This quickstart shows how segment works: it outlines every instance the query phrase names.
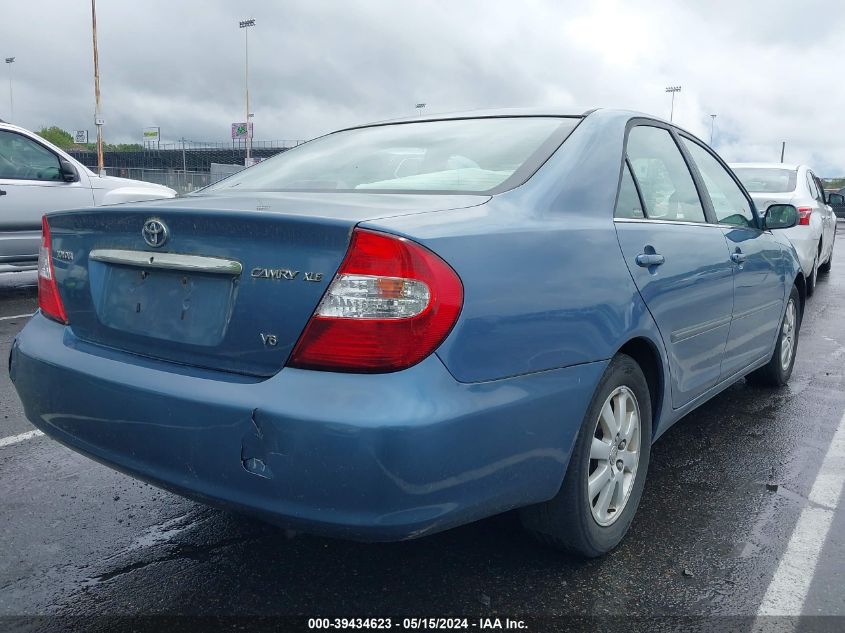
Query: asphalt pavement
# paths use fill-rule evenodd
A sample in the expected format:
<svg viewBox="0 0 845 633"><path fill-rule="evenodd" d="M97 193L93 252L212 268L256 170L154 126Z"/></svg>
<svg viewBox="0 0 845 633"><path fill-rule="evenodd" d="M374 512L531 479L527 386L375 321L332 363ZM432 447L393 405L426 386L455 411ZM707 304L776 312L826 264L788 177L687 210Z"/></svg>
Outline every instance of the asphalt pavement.
<svg viewBox="0 0 845 633"><path fill-rule="evenodd" d="M792 381L782 390L755 388L741 381L679 422L655 444L643 500L629 535L619 548L602 559L583 562L536 544L523 535L512 513L421 539L396 544L363 544L296 534L244 517L203 506L149 486L78 455L45 436L34 434L8 378L6 360L12 339L36 307L34 272L0 276L0 629L61 630L71 621L94 630L114 630L114 616L164 616L354 618L410 617L467 616L475 629L485 618L526 617L528 630L551 630L584 616L594 623L613 617L684 623L687 630L751 630L769 626L819 630L845 630L845 514L842 483L845 428L845 242L841 242L830 274L822 277L806 309ZM816 616L794 620L779 616Z"/></svg>

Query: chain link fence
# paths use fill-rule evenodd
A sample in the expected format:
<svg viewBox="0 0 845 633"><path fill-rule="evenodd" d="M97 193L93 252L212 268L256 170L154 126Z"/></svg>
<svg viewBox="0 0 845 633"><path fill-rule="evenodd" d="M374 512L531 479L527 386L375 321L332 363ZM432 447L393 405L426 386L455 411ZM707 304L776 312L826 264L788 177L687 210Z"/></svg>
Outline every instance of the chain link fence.
<svg viewBox="0 0 845 633"><path fill-rule="evenodd" d="M246 157L246 149L242 141L224 142L205 142L186 141L177 143L157 144L141 148L123 148L104 151L104 164L107 175L161 184L174 189L181 194L188 193L209 185L243 168ZM277 141L253 141L251 155L253 159L263 160L304 143L302 140L281 140ZM72 149L67 152L96 173L97 167L97 153L89 149Z"/></svg>
<svg viewBox="0 0 845 633"><path fill-rule="evenodd" d="M139 168L105 167L106 175L160 184L172 188L180 194L190 193L220 180L227 174L222 174L212 177L212 172L154 169Z"/></svg>

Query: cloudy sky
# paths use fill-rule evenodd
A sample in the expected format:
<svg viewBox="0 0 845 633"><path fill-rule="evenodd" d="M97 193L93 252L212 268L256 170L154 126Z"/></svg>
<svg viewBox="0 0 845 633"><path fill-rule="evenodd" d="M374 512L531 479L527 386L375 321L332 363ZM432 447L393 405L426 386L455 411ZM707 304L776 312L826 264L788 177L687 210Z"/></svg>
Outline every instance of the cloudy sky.
<svg viewBox="0 0 845 633"><path fill-rule="evenodd" d="M675 103L675 121L708 141L712 114L716 114L714 146L728 160L779 160L781 141L787 141L786 161L810 163L823 176L845 176L845 16L836 0L716 0L682 3L673 0L507 1L483 0L310 0L301 2L258 0L98 0L98 21L103 115L107 142L139 142L144 126L161 126L163 139L227 140L230 123L244 118L244 34L237 20L253 17L258 24L250 31L250 84L257 139L306 139L345 125L414 114L414 104L426 101L428 112L514 106L553 106L577 112L594 107L625 107L668 118L670 101L666 86L682 85ZM32 129L47 125L93 130L93 94L90 4L85 0L4 0L0 28L0 57L13 56L14 122ZM0 91L0 118L9 119L8 66L4 65Z"/></svg>

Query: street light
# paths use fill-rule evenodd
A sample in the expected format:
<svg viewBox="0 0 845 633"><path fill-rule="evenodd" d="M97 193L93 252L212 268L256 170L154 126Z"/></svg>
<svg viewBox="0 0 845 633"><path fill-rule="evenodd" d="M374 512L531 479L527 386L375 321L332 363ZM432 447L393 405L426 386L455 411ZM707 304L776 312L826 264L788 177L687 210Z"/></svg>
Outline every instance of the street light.
<svg viewBox="0 0 845 633"><path fill-rule="evenodd" d="M239 22L239 28L244 29L245 35L245 75L246 119L245 117L247 138L246 141L246 155L245 166L251 166L251 156L252 136L250 128L250 118L251 120L249 97L249 78L248 49L248 29L255 26L255 19L247 19Z"/></svg>
<svg viewBox="0 0 845 633"><path fill-rule="evenodd" d="M667 93L671 93L672 96L670 114L670 123L673 119L674 103L675 93L681 92L681 86L671 86L666 88L665 90Z"/></svg>
<svg viewBox="0 0 845 633"><path fill-rule="evenodd" d="M10 110L10 121L14 120L13 99L12 74L12 68L11 64L15 62L15 57L6 57L5 62L9 68L9 88Z"/></svg>
<svg viewBox="0 0 845 633"><path fill-rule="evenodd" d="M713 144L714 130L715 118L718 116L715 114L710 114L711 120L711 129L710 142L711 148Z"/></svg>
<svg viewBox="0 0 845 633"><path fill-rule="evenodd" d="M414 106L418 111L418 116L421 116L422 112L422 110L426 107L427 103L418 103Z"/></svg>

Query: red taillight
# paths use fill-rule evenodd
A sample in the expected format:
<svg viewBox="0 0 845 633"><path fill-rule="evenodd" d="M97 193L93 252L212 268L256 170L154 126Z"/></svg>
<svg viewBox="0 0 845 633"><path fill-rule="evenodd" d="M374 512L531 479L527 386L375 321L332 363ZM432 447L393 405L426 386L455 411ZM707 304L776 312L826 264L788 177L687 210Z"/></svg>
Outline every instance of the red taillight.
<svg viewBox="0 0 845 633"><path fill-rule="evenodd" d="M292 353L288 366L301 368L364 373L390 372L410 367L430 355L445 338L457 320L463 301L463 289L459 277L449 265L428 249L407 239L367 230L354 229L346 257L317 309L307 325Z"/></svg>
<svg viewBox="0 0 845 633"><path fill-rule="evenodd" d="M39 308L44 315L66 325L69 322L58 291L52 263L50 231L46 216L42 220L42 239L39 251L38 266L38 294Z"/></svg>
<svg viewBox="0 0 845 633"><path fill-rule="evenodd" d="M799 218L797 225L809 225L812 212L812 207L798 207L797 209Z"/></svg>

